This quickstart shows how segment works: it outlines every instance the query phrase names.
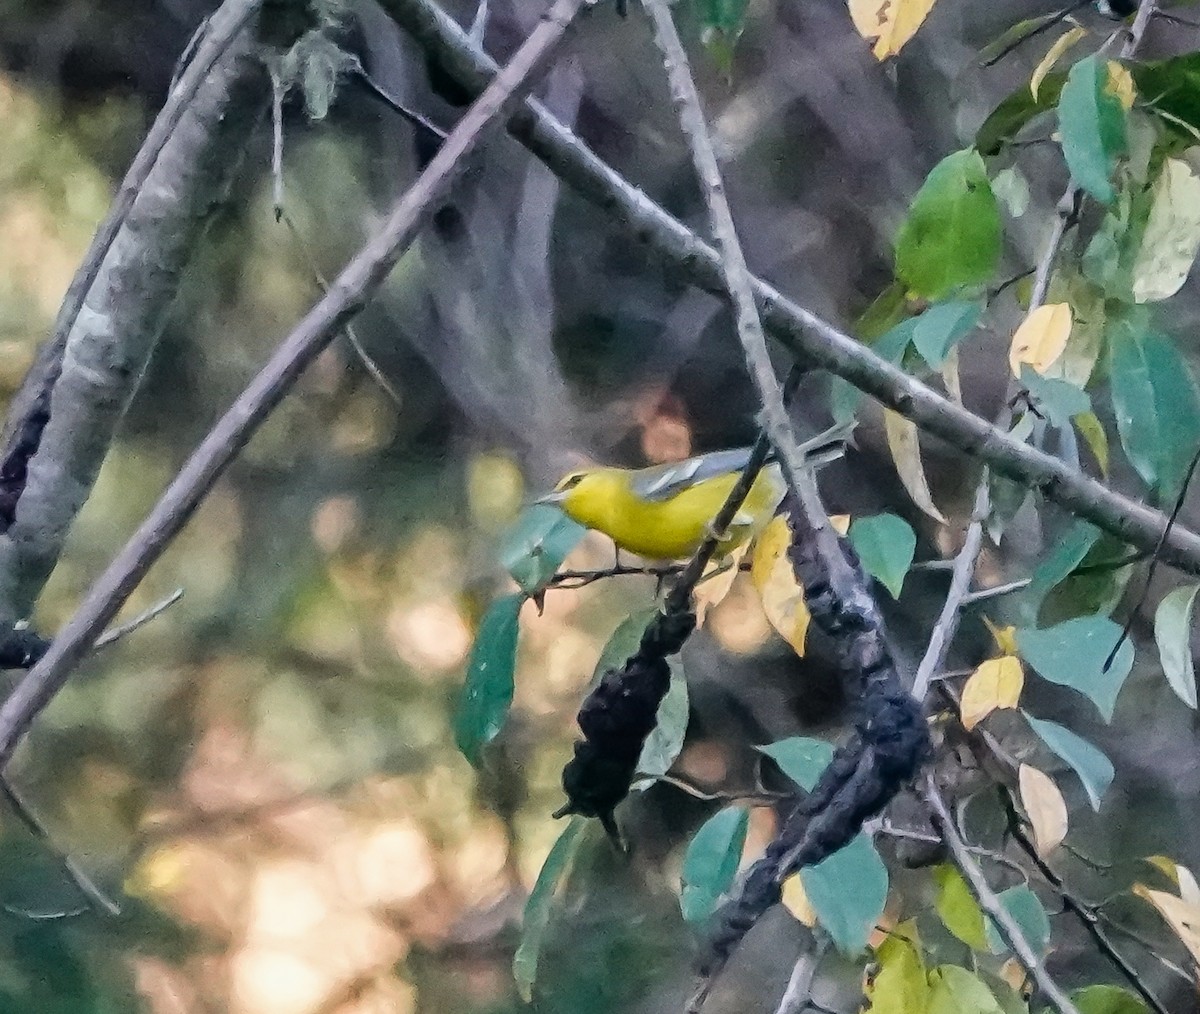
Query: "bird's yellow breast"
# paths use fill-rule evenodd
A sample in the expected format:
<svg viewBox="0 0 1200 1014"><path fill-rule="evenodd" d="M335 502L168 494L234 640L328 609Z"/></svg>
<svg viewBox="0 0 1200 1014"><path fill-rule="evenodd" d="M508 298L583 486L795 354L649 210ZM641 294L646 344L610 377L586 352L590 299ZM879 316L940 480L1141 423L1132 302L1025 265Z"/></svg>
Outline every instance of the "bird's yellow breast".
<svg viewBox="0 0 1200 1014"><path fill-rule="evenodd" d="M588 486L585 496L567 499L562 505L565 512L579 523L609 535L619 548L653 559L681 559L691 556L708 534L710 524L725 502L738 477L738 473L728 473L698 482L662 500L645 500L633 490L624 471L617 469L603 469ZM716 555L724 555L753 535L773 517L784 490L777 466L768 466L758 477Z"/></svg>

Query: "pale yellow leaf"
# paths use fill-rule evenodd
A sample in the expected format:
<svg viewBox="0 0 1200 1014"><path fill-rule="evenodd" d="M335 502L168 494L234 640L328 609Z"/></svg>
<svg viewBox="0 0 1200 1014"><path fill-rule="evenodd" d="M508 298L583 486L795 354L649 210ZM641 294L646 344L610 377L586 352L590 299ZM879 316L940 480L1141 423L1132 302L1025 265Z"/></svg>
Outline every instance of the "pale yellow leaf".
<svg viewBox="0 0 1200 1014"><path fill-rule="evenodd" d="M879 61L899 52L906 43L913 37L932 9L937 0L849 0L849 10L856 29L863 38L873 44L873 53Z"/></svg>
<svg viewBox="0 0 1200 1014"><path fill-rule="evenodd" d="M947 520L933 502L920 454L919 433L915 424L892 410L885 410L885 428L888 445L901 480L913 501L921 510L940 523L947 524Z"/></svg>
<svg viewBox="0 0 1200 1014"><path fill-rule="evenodd" d="M1109 452L1107 436L1096 414L1090 411L1073 416L1072 420L1076 427L1095 457L1100 467L1102 475L1107 478L1109 465Z"/></svg>
<svg viewBox="0 0 1200 1014"><path fill-rule="evenodd" d="M1181 897L1185 902L1200 907L1200 886L1195 877L1187 867L1180 865L1176 867Z"/></svg>
<svg viewBox="0 0 1200 1014"><path fill-rule="evenodd" d="M728 595L739 573L741 562L749 550L749 543L744 542L726 555L716 565L711 565L705 576L697 583L694 593L694 608L698 626L702 625L709 611Z"/></svg>
<svg viewBox="0 0 1200 1014"><path fill-rule="evenodd" d="M1135 301L1141 303L1166 299L1178 292L1188 277L1200 247L1200 180L1187 163L1178 159L1166 159L1161 172L1152 188L1152 204L1140 247L1132 269L1132 289Z"/></svg>
<svg viewBox="0 0 1200 1014"><path fill-rule="evenodd" d="M1012 339L1009 356L1010 367L1014 376L1020 378L1021 365L1029 365L1043 376L1065 351L1071 333L1073 318L1070 305L1065 303L1042 305L1033 310L1018 328Z"/></svg>
<svg viewBox="0 0 1200 1014"><path fill-rule="evenodd" d="M806 634L810 618L802 587L797 582L792 564L786 552L791 540L791 532L783 515L772 520L756 540L751 565L751 579L759 595L765 615L770 623L800 656L804 656Z"/></svg>
<svg viewBox="0 0 1200 1014"><path fill-rule="evenodd" d="M1016 627L1012 625L1001 627L993 623L988 617L984 616L983 621L993 638L999 650L1005 655L1017 655L1016 634Z"/></svg>
<svg viewBox="0 0 1200 1014"><path fill-rule="evenodd" d="M832 528L841 536L845 537L849 529L851 522L851 515L847 514L841 514L837 515L829 515L829 521Z"/></svg>
<svg viewBox="0 0 1200 1014"><path fill-rule="evenodd" d="M963 689L960 704L961 717L965 728L970 731L993 710L1015 708L1024 685L1024 674L1020 660L1010 654L984 661L968 679Z"/></svg>
<svg viewBox="0 0 1200 1014"><path fill-rule="evenodd" d="M1057 39L1034 70L1030 82L1030 89L1032 98L1037 101L1040 87L1046 76L1050 72L1065 53L1078 42L1087 36L1086 30L1079 26L1075 26Z"/></svg>
<svg viewBox="0 0 1200 1014"><path fill-rule="evenodd" d="M1134 885L1133 892L1151 903L1156 908L1190 953L1194 961L1200 963L1200 906L1165 892L1150 889L1140 883Z"/></svg>
<svg viewBox="0 0 1200 1014"><path fill-rule="evenodd" d="M1052 779L1041 770L1023 763L1019 769L1018 778L1021 801L1033 828L1037 851L1044 856L1053 851L1065 838L1068 825L1068 811L1063 797Z"/></svg>
<svg viewBox="0 0 1200 1014"><path fill-rule="evenodd" d="M782 902L785 908L802 924L809 927L815 926L817 919L817 914L809 900L799 873L794 873L785 880L782 886Z"/></svg>
<svg viewBox="0 0 1200 1014"><path fill-rule="evenodd" d="M1105 88L1105 92L1118 98L1127 113L1132 107L1136 96L1136 88L1131 73L1125 66L1114 60L1109 60L1107 64L1107 80Z"/></svg>

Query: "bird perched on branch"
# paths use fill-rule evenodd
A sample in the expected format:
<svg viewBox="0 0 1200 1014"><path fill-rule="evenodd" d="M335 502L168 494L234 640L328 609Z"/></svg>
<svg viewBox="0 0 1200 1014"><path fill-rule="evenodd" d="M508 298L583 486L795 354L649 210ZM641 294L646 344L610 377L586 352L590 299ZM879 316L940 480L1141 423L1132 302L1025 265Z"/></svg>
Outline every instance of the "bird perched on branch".
<svg viewBox="0 0 1200 1014"><path fill-rule="evenodd" d="M748 447L707 453L674 463L639 469L600 467L570 472L559 481L554 491L536 502L557 505L565 514L583 526L604 533L620 548L650 559L677 560L691 556L708 535L713 518L718 514L747 464L752 450ZM771 461L761 470L714 556L726 555L759 532L774 516L786 490L779 463ZM807 463L815 468L842 455L849 428L839 425L800 445Z"/></svg>

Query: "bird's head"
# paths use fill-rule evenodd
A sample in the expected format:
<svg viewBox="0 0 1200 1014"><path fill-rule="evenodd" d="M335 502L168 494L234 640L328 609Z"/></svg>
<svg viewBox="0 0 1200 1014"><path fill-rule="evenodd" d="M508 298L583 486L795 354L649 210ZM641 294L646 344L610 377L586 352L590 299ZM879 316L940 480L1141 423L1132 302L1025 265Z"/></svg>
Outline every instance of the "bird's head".
<svg viewBox="0 0 1200 1014"><path fill-rule="evenodd" d="M575 470L564 475L552 492L538 499L536 503L556 505L566 514L579 523L590 526L598 521L613 492L613 475L611 469L597 468Z"/></svg>

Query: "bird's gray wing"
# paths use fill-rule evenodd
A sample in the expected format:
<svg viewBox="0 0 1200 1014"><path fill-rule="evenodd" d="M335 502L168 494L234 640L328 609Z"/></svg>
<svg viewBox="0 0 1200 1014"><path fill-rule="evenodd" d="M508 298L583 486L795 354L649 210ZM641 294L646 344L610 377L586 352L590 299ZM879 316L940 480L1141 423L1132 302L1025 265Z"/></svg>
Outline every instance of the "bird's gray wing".
<svg viewBox="0 0 1200 1014"><path fill-rule="evenodd" d="M640 470L632 480L632 488L642 499L652 502L663 502L692 484L732 472L738 472L744 469L752 449L745 447L713 452L674 463Z"/></svg>

